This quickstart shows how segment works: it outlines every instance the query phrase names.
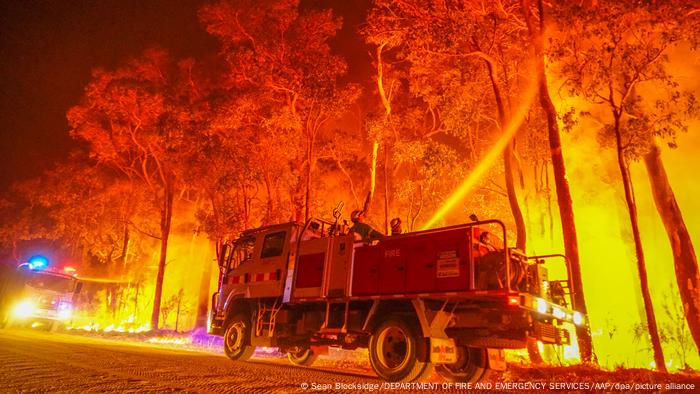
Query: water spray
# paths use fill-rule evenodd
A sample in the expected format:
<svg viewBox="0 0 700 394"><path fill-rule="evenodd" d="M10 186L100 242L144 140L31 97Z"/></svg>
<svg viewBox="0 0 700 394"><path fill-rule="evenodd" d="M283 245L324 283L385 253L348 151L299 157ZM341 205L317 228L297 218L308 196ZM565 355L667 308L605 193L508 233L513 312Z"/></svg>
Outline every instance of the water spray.
<svg viewBox="0 0 700 394"><path fill-rule="evenodd" d="M535 76L530 81L522 97L524 98L513 114L499 139L463 182L450 196L435 214L422 226L421 230L430 229L449 212L472 190L474 186L483 176L486 172L502 154L524 120L527 113L537 93L538 80ZM538 74L533 71L529 74L534 76Z"/></svg>

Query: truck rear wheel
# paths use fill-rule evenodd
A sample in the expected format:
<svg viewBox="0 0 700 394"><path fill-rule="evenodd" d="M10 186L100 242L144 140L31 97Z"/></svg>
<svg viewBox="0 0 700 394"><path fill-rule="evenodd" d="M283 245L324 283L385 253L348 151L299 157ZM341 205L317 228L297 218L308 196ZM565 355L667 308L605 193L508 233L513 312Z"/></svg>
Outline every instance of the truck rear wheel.
<svg viewBox="0 0 700 394"><path fill-rule="evenodd" d="M488 369L488 356L486 348L477 348L460 346L458 349L458 359L456 363L452 364L443 364L435 366L436 372L445 379L449 381L456 382L475 383L486 377Z"/></svg>
<svg viewBox="0 0 700 394"><path fill-rule="evenodd" d="M295 352L290 352L287 354L289 361L293 364L301 366L311 366L319 356L313 350L309 349L302 349Z"/></svg>
<svg viewBox="0 0 700 394"><path fill-rule="evenodd" d="M233 317L226 329L224 337L224 347L225 353L230 359L244 361L249 359L253 354L256 348L250 345L250 325L249 320L246 316L241 314Z"/></svg>
<svg viewBox="0 0 700 394"><path fill-rule="evenodd" d="M401 381L408 382L420 378L428 371L430 366L429 362L419 360L418 354L427 355L427 340L419 335L415 325L408 323L405 318L398 316L388 318L378 327L370 338L369 347L369 356L371 365L379 377L388 381Z"/></svg>

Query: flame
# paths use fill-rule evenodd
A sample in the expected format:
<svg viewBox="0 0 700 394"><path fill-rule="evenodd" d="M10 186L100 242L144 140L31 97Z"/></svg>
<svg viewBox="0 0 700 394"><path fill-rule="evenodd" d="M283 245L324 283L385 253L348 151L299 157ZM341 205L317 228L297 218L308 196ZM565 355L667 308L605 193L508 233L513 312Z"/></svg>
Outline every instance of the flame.
<svg viewBox="0 0 700 394"><path fill-rule="evenodd" d="M182 345L191 343L191 339L188 337L183 337L179 338L173 337L153 337L155 338L151 338L146 341L150 343L167 344Z"/></svg>
<svg viewBox="0 0 700 394"><path fill-rule="evenodd" d="M562 144L573 201L584 287L595 351L600 365L606 368L629 367L649 368L654 366L645 321L635 262L636 258L614 152L611 148L602 148L596 138L602 122L591 118L581 118L576 128L570 133L562 133ZM642 163L633 162L631 169L652 296L659 328L666 334L662 344L668 369L699 368L700 359L688 332L676 286L673 258L666 233L654 204L645 168ZM690 125L691 132L678 136L678 149L663 148L662 157L671 183L696 249L700 243L700 219L695 198L700 192L700 185L688 178L688 169L699 167L700 149L700 124L696 121ZM555 196L552 212L547 211L546 204L529 202L530 217L552 214L553 232L531 219L528 223L528 248L531 253L544 253L552 251L564 251ZM601 118L607 115L579 99L571 97L553 97L559 110L573 108L592 111L594 116ZM680 58L674 61L675 72L690 75L696 74ZM564 360L574 356L574 350L564 348ZM550 277L565 275L558 268L549 271ZM693 82L696 91L700 91L697 81ZM562 92L553 87L551 92Z"/></svg>

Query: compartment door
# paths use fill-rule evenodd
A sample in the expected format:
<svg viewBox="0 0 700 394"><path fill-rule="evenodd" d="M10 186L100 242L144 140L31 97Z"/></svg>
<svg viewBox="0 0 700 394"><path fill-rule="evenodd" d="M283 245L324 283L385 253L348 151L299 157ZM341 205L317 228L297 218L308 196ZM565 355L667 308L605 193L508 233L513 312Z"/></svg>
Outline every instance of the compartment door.
<svg viewBox="0 0 700 394"><path fill-rule="evenodd" d="M378 248L370 246L363 246L355 249L354 252L352 279L352 295L358 296L365 295L377 295L379 272L378 274L379 254Z"/></svg>
<svg viewBox="0 0 700 394"><path fill-rule="evenodd" d="M407 293L422 293L435 291L435 254L433 246L434 238L430 235L423 235L413 240L413 243L406 246L407 252L407 267L408 271L407 276Z"/></svg>
<svg viewBox="0 0 700 394"><path fill-rule="evenodd" d="M436 275L436 291L467 291L470 287L469 282L470 274L469 270L470 238L469 229L459 229L447 232L435 243Z"/></svg>

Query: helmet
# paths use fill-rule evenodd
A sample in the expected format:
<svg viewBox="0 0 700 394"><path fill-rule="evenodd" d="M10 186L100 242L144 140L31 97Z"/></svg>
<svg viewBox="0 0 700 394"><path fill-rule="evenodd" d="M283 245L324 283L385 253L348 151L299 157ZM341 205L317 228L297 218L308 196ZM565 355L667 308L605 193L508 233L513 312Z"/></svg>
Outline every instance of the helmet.
<svg viewBox="0 0 700 394"><path fill-rule="evenodd" d="M351 221L354 222L358 222L363 213L361 210L353 210L351 214Z"/></svg>

